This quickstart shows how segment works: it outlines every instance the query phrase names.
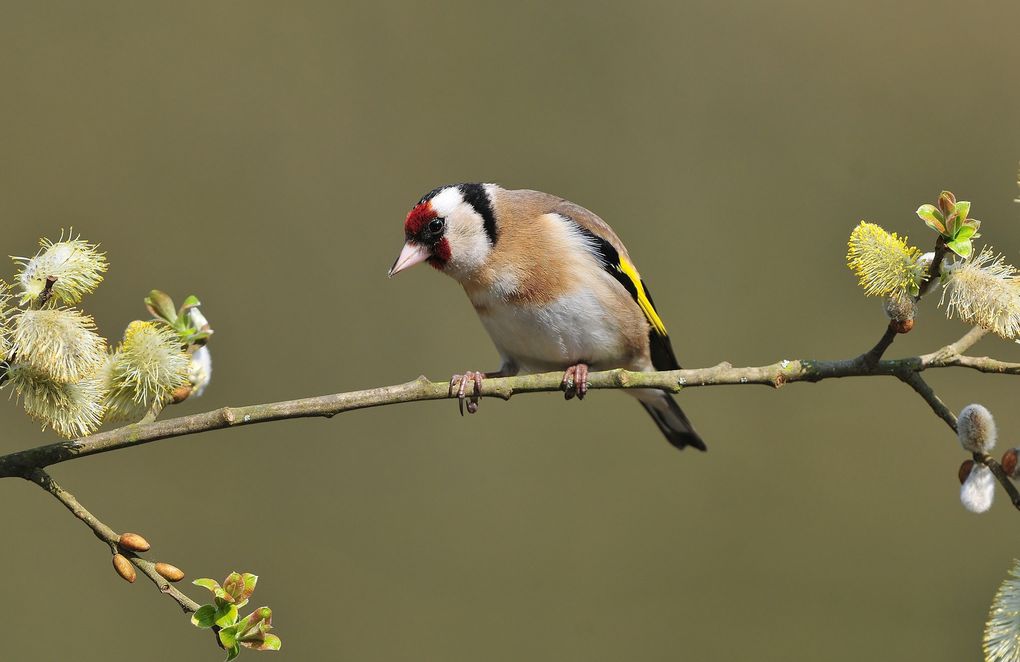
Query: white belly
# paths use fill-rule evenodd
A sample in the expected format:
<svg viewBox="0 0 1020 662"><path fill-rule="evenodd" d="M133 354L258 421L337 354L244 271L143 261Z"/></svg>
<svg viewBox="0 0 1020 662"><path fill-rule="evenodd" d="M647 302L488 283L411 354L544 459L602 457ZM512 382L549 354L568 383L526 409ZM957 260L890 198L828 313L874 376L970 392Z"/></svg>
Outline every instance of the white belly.
<svg viewBox="0 0 1020 662"><path fill-rule="evenodd" d="M503 357L511 359L524 373L560 369L582 362L598 369L622 366L626 352L620 329L612 313L600 305L590 290L578 289L550 303L538 306L488 301L479 317Z"/></svg>

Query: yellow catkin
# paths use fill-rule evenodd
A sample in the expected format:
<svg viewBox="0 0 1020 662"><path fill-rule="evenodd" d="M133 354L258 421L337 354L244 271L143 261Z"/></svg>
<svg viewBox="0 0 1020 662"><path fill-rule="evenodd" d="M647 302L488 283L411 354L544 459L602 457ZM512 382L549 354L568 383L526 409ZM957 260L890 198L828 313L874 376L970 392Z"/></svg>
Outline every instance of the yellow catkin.
<svg viewBox="0 0 1020 662"><path fill-rule="evenodd" d="M868 296L884 296L895 293L915 293L924 276L924 269L917 263L921 253L917 248L906 245L906 239L887 232L878 225L862 221L853 231L848 242L847 265L858 277L860 285Z"/></svg>
<svg viewBox="0 0 1020 662"><path fill-rule="evenodd" d="M22 291L22 303L37 300L44 292L48 276L56 279L51 286L51 301L72 304L78 303L84 295L93 292L103 279L103 274L108 268L105 254L98 251L98 246L73 235L73 230L66 240L62 237L56 242L44 238L40 242L41 250L32 258L17 257L13 258L22 265L17 279Z"/></svg>
<svg viewBox="0 0 1020 662"><path fill-rule="evenodd" d="M106 359L106 341L96 333L93 318L76 309L55 308L55 309L23 310L14 317L10 351L14 354L19 362L25 363L57 382L66 383L75 382L93 375Z"/></svg>
<svg viewBox="0 0 1020 662"><path fill-rule="evenodd" d="M108 419L118 421L137 421L153 407L158 407L169 401L174 390L187 382L190 359L182 350L177 335L163 323L135 321L128 326L123 341L101 371L108 390L106 401Z"/></svg>
<svg viewBox="0 0 1020 662"><path fill-rule="evenodd" d="M42 423L44 428L48 426L65 438L78 438L92 433L100 426L104 412L102 401L104 393L100 380L94 377L71 383L60 383L41 373L26 364L16 363L7 371L9 378L25 411L33 418Z"/></svg>

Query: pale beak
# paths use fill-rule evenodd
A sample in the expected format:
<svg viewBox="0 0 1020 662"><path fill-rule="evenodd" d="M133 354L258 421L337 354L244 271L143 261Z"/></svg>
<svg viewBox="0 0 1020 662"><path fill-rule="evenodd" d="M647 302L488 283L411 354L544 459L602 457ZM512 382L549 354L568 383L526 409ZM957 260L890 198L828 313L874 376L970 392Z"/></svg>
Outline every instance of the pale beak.
<svg viewBox="0 0 1020 662"><path fill-rule="evenodd" d="M390 277L404 270L422 262L428 259L431 255L428 249L418 244L408 241L404 246L393 265L389 271L388 276Z"/></svg>

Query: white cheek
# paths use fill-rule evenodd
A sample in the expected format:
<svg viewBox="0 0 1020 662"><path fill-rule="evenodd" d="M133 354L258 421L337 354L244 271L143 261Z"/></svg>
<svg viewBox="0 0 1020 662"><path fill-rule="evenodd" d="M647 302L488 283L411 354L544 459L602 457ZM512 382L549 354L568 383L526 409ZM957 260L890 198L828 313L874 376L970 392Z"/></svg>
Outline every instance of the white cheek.
<svg viewBox="0 0 1020 662"><path fill-rule="evenodd" d="M450 246L451 257L445 269L452 275L456 276L467 276L484 266L491 249L488 239L484 232L462 227L453 227L448 231L447 236Z"/></svg>
<svg viewBox="0 0 1020 662"><path fill-rule="evenodd" d="M431 199L431 204L432 208L439 216L444 217L451 216L464 199L457 188L452 187L445 189Z"/></svg>

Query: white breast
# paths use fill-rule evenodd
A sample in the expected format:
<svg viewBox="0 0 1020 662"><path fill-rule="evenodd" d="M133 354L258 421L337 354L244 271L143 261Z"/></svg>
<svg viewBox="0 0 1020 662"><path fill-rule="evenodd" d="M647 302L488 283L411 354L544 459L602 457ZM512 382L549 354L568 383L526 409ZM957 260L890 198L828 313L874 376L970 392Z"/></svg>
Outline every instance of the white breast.
<svg viewBox="0 0 1020 662"><path fill-rule="evenodd" d="M524 372L537 372L564 368L582 361L597 369L621 366L626 351L621 332L612 311L605 310L591 289L581 287L547 304L536 306L492 301L479 317L503 357L511 359Z"/></svg>

